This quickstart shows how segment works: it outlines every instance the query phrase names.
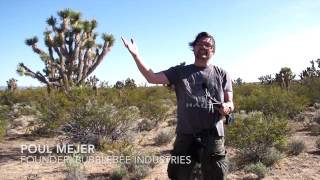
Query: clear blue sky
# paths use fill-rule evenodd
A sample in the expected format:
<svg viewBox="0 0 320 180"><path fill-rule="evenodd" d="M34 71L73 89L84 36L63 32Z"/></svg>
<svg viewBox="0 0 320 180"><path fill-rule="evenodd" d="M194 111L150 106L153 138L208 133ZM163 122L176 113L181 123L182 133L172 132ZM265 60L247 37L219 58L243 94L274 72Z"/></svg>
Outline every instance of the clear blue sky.
<svg viewBox="0 0 320 180"><path fill-rule="evenodd" d="M231 1L205 0L139 0L135 1L127 0L108 1L104 0L58 0L50 1L30 0L26 1L10 0L2 0L0 4L0 11L1 23L0 34L1 64L0 85L6 85L6 80L12 77L18 79L18 85L29 86L39 86L37 80L27 77L20 77L15 71L18 63L23 62L34 71L42 71L43 65L39 58L29 47L24 44L25 39L37 35L41 42L39 46L44 48L43 41L43 32L46 26L46 19L51 15L55 16L58 10L69 8L82 12L82 17L88 19L95 18L98 22L97 32L101 34L102 32L112 33L116 39L114 47L94 73L101 79L113 84L118 80L123 80L129 77L134 79L140 84L146 82L136 67L130 55L123 47L120 37L124 36L128 38L133 37L136 41L145 63L156 72L161 71L185 61L189 64L194 62L193 55L188 46L198 32L206 31L214 35L216 42L216 53L211 63L218 65L227 70L234 79L240 77L246 81L256 81L259 76L267 74L272 74L279 71L281 67L288 66L297 74L308 65L310 60L320 58L320 1L306 0L235 0Z"/></svg>

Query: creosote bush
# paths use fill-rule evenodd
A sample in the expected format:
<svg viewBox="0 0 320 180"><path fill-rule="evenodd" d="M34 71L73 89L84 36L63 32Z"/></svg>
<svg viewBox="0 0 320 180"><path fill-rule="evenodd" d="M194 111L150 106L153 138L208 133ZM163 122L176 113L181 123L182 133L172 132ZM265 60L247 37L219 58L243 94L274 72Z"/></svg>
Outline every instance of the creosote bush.
<svg viewBox="0 0 320 180"><path fill-rule="evenodd" d="M0 105L0 141L5 134L6 132L6 129L9 117L9 107L5 105Z"/></svg>
<svg viewBox="0 0 320 180"><path fill-rule="evenodd" d="M262 160L261 162L265 165L269 167L278 162L283 158L283 156L280 151L279 151L275 149L271 148L262 156Z"/></svg>
<svg viewBox="0 0 320 180"><path fill-rule="evenodd" d="M113 180L121 180L126 176L127 172L125 168L121 166L114 168L111 172L110 179Z"/></svg>
<svg viewBox="0 0 320 180"><path fill-rule="evenodd" d="M282 118L271 117L265 116L260 112L252 112L247 115L239 115L237 120L232 126L228 127L226 138L226 142L227 144L240 149L241 153L246 160L250 162L256 162L263 161L265 154L267 154L269 149L276 144L282 143L286 141L286 137L289 131L288 121Z"/></svg>
<svg viewBox="0 0 320 180"><path fill-rule="evenodd" d="M264 178L268 171L268 169L263 163L259 162L255 164L251 164L245 167L245 171L248 172L249 172L253 173L257 175L259 179Z"/></svg>
<svg viewBox="0 0 320 180"><path fill-rule="evenodd" d="M69 180L85 180L85 172L83 164L79 161L79 157L76 155L72 156L69 156L65 162L65 165L67 169L67 177L65 177Z"/></svg>
<svg viewBox="0 0 320 180"><path fill-rule="evenodd" d="M299 140L294 140L288 144L288 153L294 155L298 155L303 152L306 148L306 146L304 142L305 141Z"/></svg>
<svg viewBox="0 0 320 180"><path fill-rule="evenodd" d="M170 142L174 137L174 131L170 129L171 130L166 130L162 131L158 134L155 136L154 141L155 145L162 145Z"/></svg>
<svg viewBox="0 0 320 180"><path fill-rule="evenodd" d="M268 116L287 117L293 117L297 114L303 110L308 103L308 98L300 94L290 91L289 92L277 86L271 86L273 85L268 86L252 84L246 84L239 86L235 86L234 91L235 97L235 107L240 110L245 110L246 112L259 111Z"/></svg>

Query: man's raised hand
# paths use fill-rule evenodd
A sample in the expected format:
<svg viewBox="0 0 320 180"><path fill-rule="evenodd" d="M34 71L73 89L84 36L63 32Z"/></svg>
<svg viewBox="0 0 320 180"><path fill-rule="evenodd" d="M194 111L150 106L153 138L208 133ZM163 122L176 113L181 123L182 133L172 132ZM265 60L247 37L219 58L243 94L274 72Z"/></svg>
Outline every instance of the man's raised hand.
<svg viewBox="0 0 320 180"><path fill-rule="evenodd" d="M131 41L132 42L128 42L124 37L121 37L122 40L124 45L128 50L131 54L133 56L137 56L138 54L138 49L136 44L132 38Z"/></svg>

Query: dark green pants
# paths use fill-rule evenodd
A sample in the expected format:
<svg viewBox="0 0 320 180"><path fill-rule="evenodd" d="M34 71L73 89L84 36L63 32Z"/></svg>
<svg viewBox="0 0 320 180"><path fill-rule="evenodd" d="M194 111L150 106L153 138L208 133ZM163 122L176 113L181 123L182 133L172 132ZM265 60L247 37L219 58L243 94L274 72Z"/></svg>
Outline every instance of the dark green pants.
<svg viewBox="0 0 320 180"><path fill-rule="evenodd" d="M181 157L183 158L187 156L192 160L187 163L178 163L175 161L170 161L167 168L169 178L173 180L190 180L195 179L194 174L194 169L197 162L201 164L201 173L202 179L207 180L222 180L226 179L227 170L226 153L224 145L224 137L205 136L183 135L177 135L174 145L174 148L171 155L173 157Z"/></svg>

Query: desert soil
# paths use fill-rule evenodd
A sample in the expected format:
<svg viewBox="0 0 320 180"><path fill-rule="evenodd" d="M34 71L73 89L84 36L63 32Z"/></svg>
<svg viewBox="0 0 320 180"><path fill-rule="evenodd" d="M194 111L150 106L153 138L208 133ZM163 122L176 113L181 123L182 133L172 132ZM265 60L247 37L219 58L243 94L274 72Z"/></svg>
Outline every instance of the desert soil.
<svg viewBox="0 0 320 180"><path fill-rule="evenodd" d="M0 179L3 180L38 179L49 180L66 179L67 169L64 162L43 162L31 161L27 162L21 161L21 156L25 156L29 154L25 153L21 153L21 145L33 144L42 145L47 145L51 149L57 144L59 144L59 137L36 137L25 133L17 125L0 143ZM320 179L320 151L315 148L315 140L320 137L318 136L311 135L310 130L306 128L304 123L300 122L291 122L294 131L290 139L302 139L306 144L306 150L297 156L286 156L273 166L264 179L268 180L273 179L281 180L285 179L296 180L301 179L312 180L316 180ZM158 146L154 145L153 138L157 133L166 128L173 128L168 126L166 122L163 122L162 124L148 132L142 132L136 140L137 147L138 151L161 153L162 156L169 155L174 139L169 144ZM111 163L84 162L85 176L89 179L108 179L110 171L115 165ZM166 173L167 163L159 163L152 169L150 173L145 179L152 180L164 180L168 179ZM242 169L228 174L228 179L255 179L257 175L245 173ZM236 151L228 146L229 158L232 158L236 153ZM97 151L95 155L100 156L105 155ZM28 120L28 117L23 118Z"/></svg>

